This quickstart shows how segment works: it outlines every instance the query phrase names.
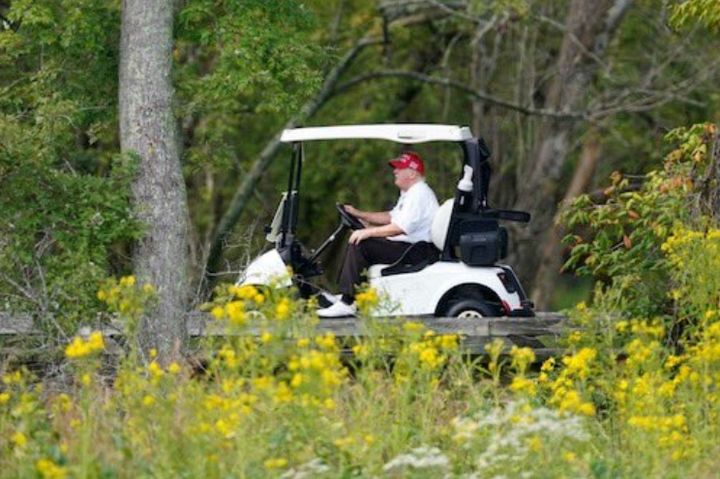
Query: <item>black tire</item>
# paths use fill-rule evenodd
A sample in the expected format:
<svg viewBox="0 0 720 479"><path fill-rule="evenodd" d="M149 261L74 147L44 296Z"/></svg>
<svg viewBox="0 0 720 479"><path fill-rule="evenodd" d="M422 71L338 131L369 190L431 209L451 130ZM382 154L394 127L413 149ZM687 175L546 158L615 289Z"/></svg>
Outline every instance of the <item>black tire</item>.
<svg viewBox="0 0 720 479"><path fill-rule="evenodd" d="M472 319L483 317L494 317L502 315L494 308L483 301L476 299L465 299L451 303L447 309L445 316Z"/></svg>

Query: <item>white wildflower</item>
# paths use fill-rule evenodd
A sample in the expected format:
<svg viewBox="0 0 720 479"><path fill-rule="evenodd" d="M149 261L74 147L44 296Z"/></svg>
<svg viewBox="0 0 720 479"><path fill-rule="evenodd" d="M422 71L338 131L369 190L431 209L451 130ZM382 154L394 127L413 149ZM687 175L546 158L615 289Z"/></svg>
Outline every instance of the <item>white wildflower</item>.
<svg viewBox="0 0 720 479"><path fill-rule="evenodd" d="M319 475L330 471L330 467L323 463L322 459L318 458L315 458L310 461L301 465L296 468L290 469L280 476L280 479L306 479L316 477Z"/></svg>
<svg viewBox="0 0 720 479"><path fill-rule="evenodd" d="M417 469L434 467L447 468L449 465L449 460L437 447L431 447L423 446L414 449L408 453L397 456L383 466L383 470L387 472L397 468L401 468L407 466Z"/></svg>

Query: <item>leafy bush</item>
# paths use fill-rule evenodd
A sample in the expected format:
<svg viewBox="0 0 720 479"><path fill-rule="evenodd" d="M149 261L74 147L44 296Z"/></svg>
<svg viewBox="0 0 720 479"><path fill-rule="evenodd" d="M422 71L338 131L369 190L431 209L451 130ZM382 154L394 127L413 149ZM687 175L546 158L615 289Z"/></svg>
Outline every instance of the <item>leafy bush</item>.
<svg viewBox="0 0 720 479"><path fill-rule="evenodd" d="M673 298L667 294L672 272L677 266L670 263L660 246L685 223L701 229L706 223L697 207L701 193L702 181L710 167L709 147L715 134L715 125L694 125L688 129L677 129L667 135L667 139L677 144L676 148L666 156L663 169L649 172L640 185L632 185L630 180L617 172L611 176L611 185L604 190L604 202L597 205L589 195L580 196L564 214L561 220L567 227L579 232L568 235L564 241L572 247L570 257L564 268L573 268L580 274L593 276L600 281L599 294L606 288L615 290L611 296L619 302L613 309L627 316L668 314L673 311Z"/></svg>

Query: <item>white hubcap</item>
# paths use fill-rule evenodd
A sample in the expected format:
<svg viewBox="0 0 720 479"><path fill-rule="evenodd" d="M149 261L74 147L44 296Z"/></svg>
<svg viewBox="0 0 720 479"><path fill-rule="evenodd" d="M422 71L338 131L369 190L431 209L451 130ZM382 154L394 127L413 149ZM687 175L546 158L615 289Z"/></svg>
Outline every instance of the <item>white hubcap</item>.
<svg viewBox="0 0 720 479"><path fill-rule="evenodd" d="M473 310L467 310L460 312L457 317L460 319L478 319L483 317L483 315L477 311Z"/></svg>

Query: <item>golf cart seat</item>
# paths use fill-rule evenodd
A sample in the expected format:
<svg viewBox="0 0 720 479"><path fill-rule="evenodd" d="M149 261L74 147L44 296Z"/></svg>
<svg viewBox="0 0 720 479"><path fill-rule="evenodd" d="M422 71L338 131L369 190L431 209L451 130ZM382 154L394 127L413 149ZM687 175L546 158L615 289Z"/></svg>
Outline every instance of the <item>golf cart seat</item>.
<svg viewBox="0 0 720 479"><path fill-rule="evenodd" d="M368 273L369 277L387 276L417 272L438 261L441 252L444 246L453 206L454 199L447 199L435 214L431 228L431 236L432 242L419 242L412 244L398 260L391 264L378 264L370 266Z"/></svg>

